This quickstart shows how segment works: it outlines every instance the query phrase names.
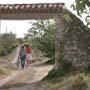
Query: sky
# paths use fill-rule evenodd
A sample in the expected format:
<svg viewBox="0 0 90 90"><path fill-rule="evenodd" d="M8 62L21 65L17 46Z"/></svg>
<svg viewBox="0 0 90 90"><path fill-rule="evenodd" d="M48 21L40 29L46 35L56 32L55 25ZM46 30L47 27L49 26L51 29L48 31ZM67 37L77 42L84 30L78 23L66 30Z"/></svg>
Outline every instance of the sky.
<svg viewBox="0 0 90 90"><path fill-rule="evenodd" d="M1 26L0 30L1 28L1 33L2 33L6 32L6 28L8 33L9 32L11 31L17 34L17 38L18 36L19 38L24 36L25 33L27 33L27 29L28 31L31 26L29 22L31 21L29 20L15 20L17 21L13 20L1 20L0 24L1 23L0 27ZM74 12L70 7L72 3L73 5L74 0L0 0L0 4L23 4L36 3L57 3L55 2L59 3L63 3L61 2L65 3L65 6L70 10L73 12Z"/></svg>

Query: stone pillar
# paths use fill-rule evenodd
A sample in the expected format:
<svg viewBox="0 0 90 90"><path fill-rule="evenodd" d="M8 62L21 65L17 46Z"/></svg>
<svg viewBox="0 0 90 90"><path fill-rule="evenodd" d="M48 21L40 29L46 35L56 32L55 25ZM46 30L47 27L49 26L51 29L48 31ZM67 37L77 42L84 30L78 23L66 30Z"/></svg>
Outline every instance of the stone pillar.
<svg viewBox="0 0 90 90"><path fill-rule="evenodd" d="M55 40L55 69L59 69L58 68L60 64L60 61L61 57L62 49L61 45L63 37L62 32L64 28L63 25L63 21L62 20L63 14L59 14L61 15L57 15L55 18L56 23L56 27Z"/></svg>
<svg viewBox="0 0 90 90"><path fill-rule="evenodd" d="M0 45L1 45L1 19L0 19ZM1 18L1 17L0 17Z"/></svg>

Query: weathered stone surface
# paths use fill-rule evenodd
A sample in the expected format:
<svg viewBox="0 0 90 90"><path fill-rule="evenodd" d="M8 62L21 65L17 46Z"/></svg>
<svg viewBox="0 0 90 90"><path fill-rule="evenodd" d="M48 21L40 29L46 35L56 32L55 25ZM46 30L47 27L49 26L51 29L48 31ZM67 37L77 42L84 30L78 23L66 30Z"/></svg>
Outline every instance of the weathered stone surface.
<svg viewBox="0 0 90 90"><path fill-rule="evenodd" d="M69 11L70 18L71 16L72 21L68 22L65 22L65 28L63 32L64 38L64 60L66 60L68 62L72 62L73 66L78 69L87 68L90 64L90 30L87 30L86 27L81 20L71 13Z"/></svg>

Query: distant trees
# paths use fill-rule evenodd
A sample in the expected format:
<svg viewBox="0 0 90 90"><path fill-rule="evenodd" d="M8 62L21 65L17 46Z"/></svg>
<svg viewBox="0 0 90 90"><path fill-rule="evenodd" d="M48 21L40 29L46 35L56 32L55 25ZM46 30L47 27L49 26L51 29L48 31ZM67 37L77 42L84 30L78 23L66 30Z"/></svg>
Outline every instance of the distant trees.
<svg viewBox="0 0 90 90"><path fill-rule="evenodd" d="M72 5L73 9L76 10L78 15L81 16L83 15L81 14L86 14L86 18L85 19L87 23L87 27L88 26L90 25L90 0L75 0L76 4Z"/></svg>
<svg viewBox="0 0 90 90"><path fill-rule="evenodd" d="M7 33L1 34L0 41L0 56L6 55L10 53L15 49L16 45L16 35L11 32L9 33Z"/></svg>

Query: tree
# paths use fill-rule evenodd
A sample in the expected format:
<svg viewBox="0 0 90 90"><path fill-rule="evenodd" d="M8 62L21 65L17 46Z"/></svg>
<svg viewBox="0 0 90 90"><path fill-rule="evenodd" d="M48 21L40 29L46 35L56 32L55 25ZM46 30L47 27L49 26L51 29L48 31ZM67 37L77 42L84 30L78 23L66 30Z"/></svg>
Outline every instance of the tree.
<svg viewBox="0 0 90 90"><path fill-rule="evenodd" d="M16 35L11 32L9 33L5 33L1 35L1 41L0 52L0 56L9 54L10 53L15 49L16 45Z"/></svg>
<svg viewBox="0 0 90 90"><path fill-rule="evenodd" d="M55 32L55 24L53 20L38 20L40 21L36 21L33 23L31 24L33 25L32 28L29 29L28 34L27 34L30 39L32 44L33 44L33 48L34 47L38 50L42 52L44 56L52 59L54 63L55 59L55 42L54 44L55 40L55 34L54 36Z"/></svg>
<svg viewBox="0 0 90 90"><path fill-rule="evenodd" d="M81 14L86 14L86 18L85 19L87 23L87 27L88 26L90 25L90 0L75 0L76 4L72 5L73 9L76 10L78 15L81 16L83 15Z"/></svg>

